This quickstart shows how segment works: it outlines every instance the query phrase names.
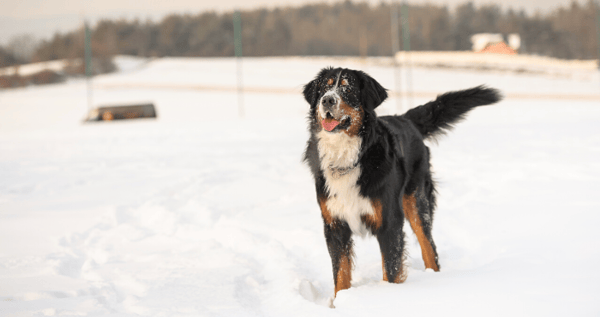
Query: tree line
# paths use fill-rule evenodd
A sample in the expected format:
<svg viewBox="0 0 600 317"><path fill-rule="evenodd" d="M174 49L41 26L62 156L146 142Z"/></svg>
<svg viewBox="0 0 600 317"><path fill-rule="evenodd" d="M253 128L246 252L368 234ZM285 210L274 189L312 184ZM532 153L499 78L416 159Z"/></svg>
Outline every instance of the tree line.
<svg viewBox="0 0 600 317"><path fill-rule="evenodd" d="M417 51L451 51L471 49L470 36L477 33L519 33L522 41L520 53L540 55L568 59L595 59L599 55L596 16L599 7L591 0L582 5L575 2L545 15L537 14L533 15L494 5L475 6L472 2L465 3L452 10L445 6L408 4L408 25L410 33L410 49ZM349 0L333 4L311 4L298 7L247 10L241 12L243 56L290 56L332 55L355 56L361 55L378 56L388 56L392 54L391 4L383 2L375 6ZM157 22L134 20L101 20L92 29L92 51L95 58L106 59L118 54L152 57L177 56L214 57L234 55L233 12L220 13L205 12L194 15L186 14L172 14ZM31 45L32 49L25 53L9 46L0 47L0 66L29 62L82 57L84 52L83 28L63 34L56 34L50 39ZM399 23L400 35L404 23Z"/></svg>

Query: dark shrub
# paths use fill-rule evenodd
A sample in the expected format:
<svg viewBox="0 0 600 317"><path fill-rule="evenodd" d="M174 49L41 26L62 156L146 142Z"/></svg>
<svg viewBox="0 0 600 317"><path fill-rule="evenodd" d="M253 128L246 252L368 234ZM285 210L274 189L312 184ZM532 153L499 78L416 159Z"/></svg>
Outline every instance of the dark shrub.
<svg viewBox="0 0 600 317"><path fill-rule="evenodd" d="M40 85L56 83L64 81L64 77L53 71L49 70L46 70L27 76L28 82L36 85Z"/></svg>

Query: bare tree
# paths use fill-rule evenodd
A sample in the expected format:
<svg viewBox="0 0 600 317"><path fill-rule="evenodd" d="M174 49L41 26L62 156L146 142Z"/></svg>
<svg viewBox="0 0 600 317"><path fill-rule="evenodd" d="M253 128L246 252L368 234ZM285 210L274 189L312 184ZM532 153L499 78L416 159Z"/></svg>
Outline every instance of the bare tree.
<svg viewBox="0 0 600 317"><path fill-rule="evenodd" d="M34 36L30 34L22 34L24 35L13 36L9 41L6 47L6 49L10 52L19 60L23 62L30 62L33 55L39 44L38 40Z"/></svg>
<svg viewBox="0 0 600 317"><path fill-rule="evenodd" d="M446 6L409 4L410 45L412 50L471 50L471 35L478 33L519 33L523 42L519 52L565 58L596 58L598 42L595 34L597 5L591 0L580 6L577 2L545 15L528 16L524 11L505 10L495 5L476 6L473 2L464 3L451 12ZM389 55L391 51L390 4L385 2L372 6L365 3L346 0L332 4L322 3L293 7L248 10L241 13L244 56L321 55L360 55L363 42L362 52L369 56ZM123 54L145 56L234 56L232 13L205 12L197 15L170 15L157 23L121 20L107 20L99 22L93 30L92 43L94 56L111 56L115 54ZM30 44L25 37L12 47L26 49L12 54L21 59L46 60L79 56L83 49L80 31L65 34L59 34L38 46L32 58Z"/></svg>

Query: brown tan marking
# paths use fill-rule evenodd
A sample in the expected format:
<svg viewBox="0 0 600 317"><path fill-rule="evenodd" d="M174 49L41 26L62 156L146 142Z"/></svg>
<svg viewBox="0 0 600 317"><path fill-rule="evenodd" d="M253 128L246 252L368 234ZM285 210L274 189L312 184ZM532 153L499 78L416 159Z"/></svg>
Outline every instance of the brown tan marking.
<svg viewBox="0 0 600 317"><path fill-rule="evenodd" d="M397 284L402 283L406 280L407 276L407 272L405 268L405 264L403 259L402 267L402 271L397 273L397 275L392 282ZM381 254L382 258L382 263L383 281L390 282L387 273L385 266L385 261L383 253Z"/></svg>
<svg viewBox="0 0 600 317"><path fill-rule="evenodd" d="M347 289L351 287L351 279L352 263L352 259L347 255L342 255L340 258L339 268L337 273L335 287L335 295L337 295L337 292L341 290Z"/></svg>
<svg viewBox="0 0 600 317"><path fill-rule="evenodd" d="M334 81L333 78L331 78L327 81L327 85L332 85Z"/></svg>
<svg viewBox="0 0 600 317"><path fill-rule="evenodd" d="M326 202L327 202L326 198L319 198L319 203L321 210L323 219L327 225L331 225L333 222L333 218L328 208L327 207Z"/></svg>
<svg viewBox="0 0 600 317"><path fill-rule="evenodd" d="M407 276L407 270L405 269L404 262L403 264L402 271L398 273L395 279L394 278L394 283L398 283L396 284L402 283L406 280Z"/></svg>
<svg viewBox="0 0 600 317"><path fill-rule="evenodd" d="M385 266L385 261L383 253L381 253L382 263L383 280L385 281L389 281L388 278Z"/></svg>
<svg viewBox="0 0 600 317"><path fill-rule="evenodd" d="M403 200L403 207L405 216L409 221L412 229L416 235L418 240L421 247L422 255L426 268L430 268L435 271L439 271L439 267L437 265L435 261L435 254L431 245L424 233L422 225L420 218L418 214L418 210L416 204L416 199L413 193L412 195L404 195Z"/></svg>
<svg viewBox="0 0 600 317"><path fill-rule="evenodd" d="M382 216L382 206L380 201L375 199L371 201L374 213L371 216L370 214L364 215L361 216L361 219L366 226L371 229L372 232L378 231L381 226L383 221Z"/></svg>
<svg viewBox="0 0 600 317"><path fill-rule="evenodd" d="M350 136L357 136L360 131L362 124L363 112L362 108L356 109L350 106L343 101L342 101L340 105L340 109L341 109L343 113L350 116L351 124L344 132Z"/></svg>

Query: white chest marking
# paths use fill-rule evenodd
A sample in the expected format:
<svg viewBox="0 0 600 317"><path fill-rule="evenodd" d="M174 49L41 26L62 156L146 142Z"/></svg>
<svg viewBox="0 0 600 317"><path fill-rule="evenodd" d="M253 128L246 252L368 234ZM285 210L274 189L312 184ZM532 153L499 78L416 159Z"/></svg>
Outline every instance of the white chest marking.
<svg viewBox="0 0 600 317"><path fill-rule="evenodd" d="M333 171L330 167L344 168L354 166L357 162L362 140L359 136L352 137L343 132L333 133L322 130L317 134L319 155L321 160L321 168L324 172L325 181L329 194L326 205L332 217L338 219L346 221L349 225L353 233L363 237L369 232L362 222L361 215L373 215L374 211L371 201L360 194L360 189L357 183L358 179L361 174L361 166L358 165L347 173L342 175Z"/></svg>

